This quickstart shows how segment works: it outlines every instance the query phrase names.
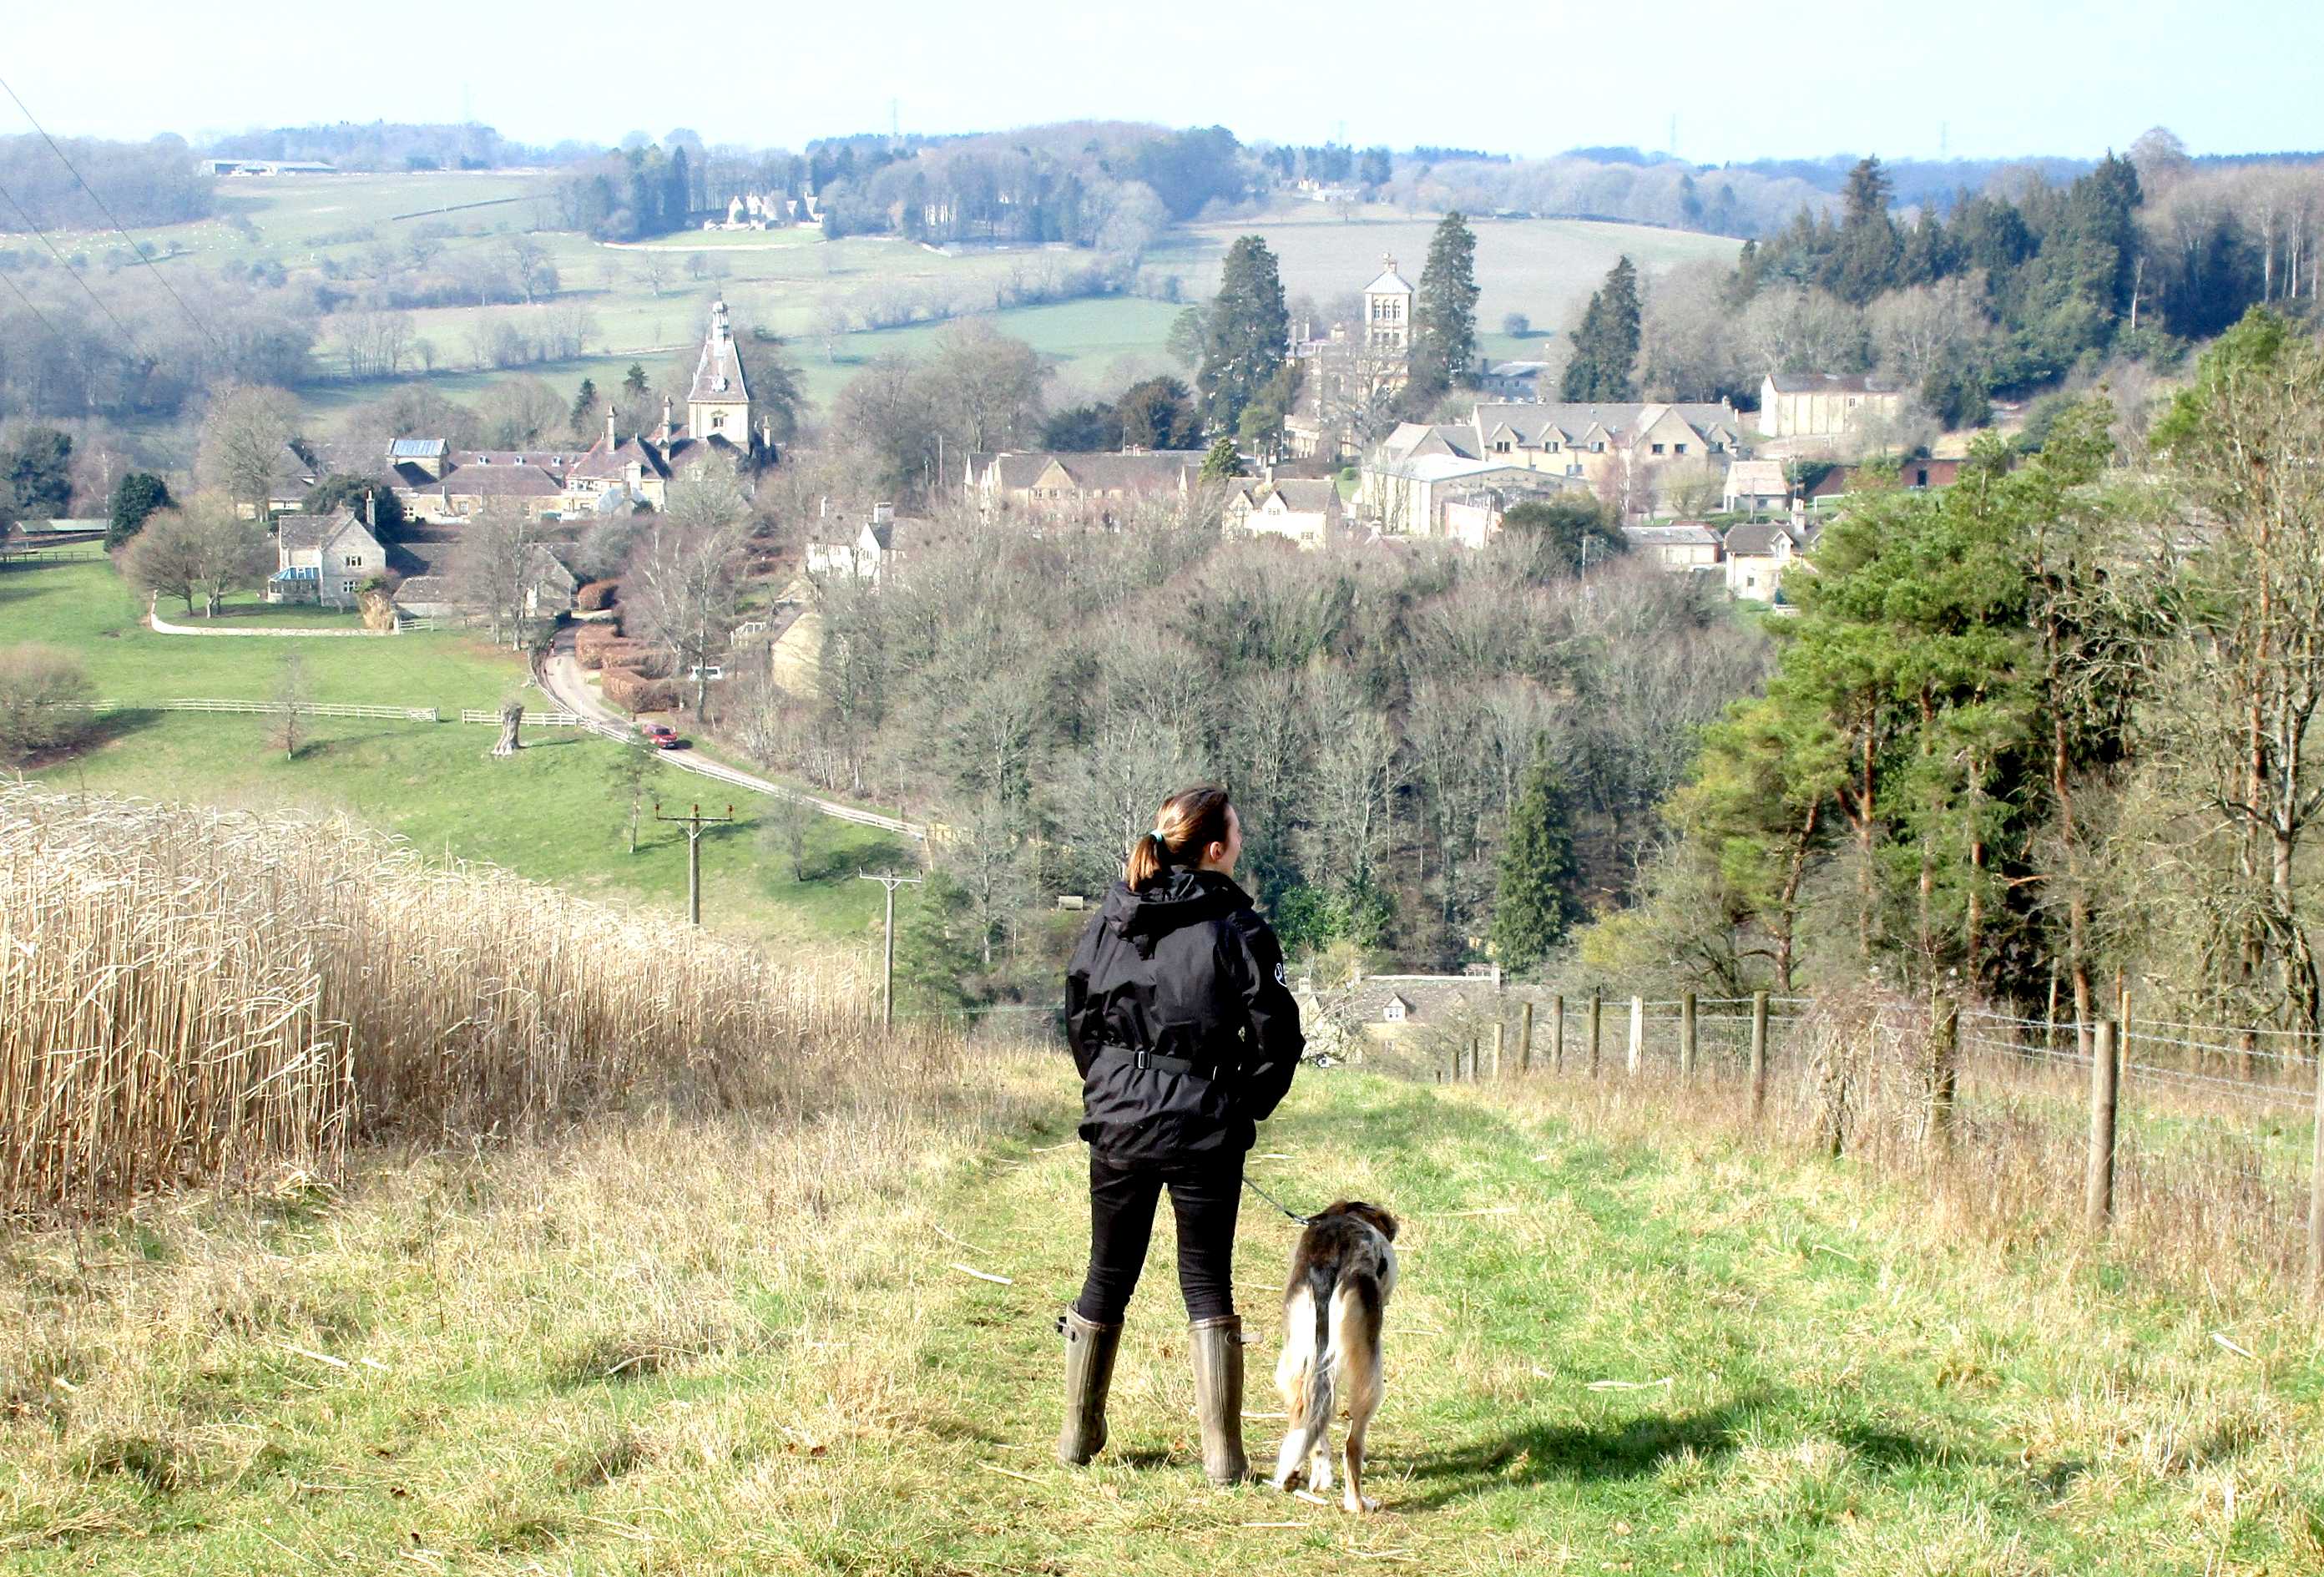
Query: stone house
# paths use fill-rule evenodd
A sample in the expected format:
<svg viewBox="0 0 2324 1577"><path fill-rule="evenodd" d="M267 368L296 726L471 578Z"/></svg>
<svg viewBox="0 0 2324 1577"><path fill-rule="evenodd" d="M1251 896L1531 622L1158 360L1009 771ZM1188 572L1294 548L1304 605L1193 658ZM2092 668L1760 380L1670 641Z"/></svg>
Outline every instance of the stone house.
<svg viewBox="0 0 2324 1577"><path fill-rule="evenodd" d="M837 576L865 580L878 586L886 576L900 549L892 503L874 503L871 516L851 538L842 533L823 532L806 545L805 567L810 577L824 578Z"/></svg>
<svg viewBox="0 0 2324 1577"><path fill-rule="evenodd" d="M1741 522L1728 529L1723 543L1725 583L1729 595L1738 600L1770 604L1777 602L1784 576L1804 545L1788 521Z"/></svg>
<svg viewBox="0 0 2324 1577"><path fill-rule="evenodd" d="M1122 510L1138 502L1160 501L1182 509L1191 501L1198 485L1205 452L1198 450L1158 450L1138 452L1006 452L973 454L966 463L965 487L985 513L1015 512L1093 519L1112 525Z"/></svg>
<svg viewBox="0 0 2324 1577"><path fill-rule="evenodd" d="M1757 426L1761 436L1772 438L1839 438L1855 435L1875 421L1895 422L1904 415L1904 392L1886 386L1868 374L1800 374L1768 373L1763 381Z"/></svg>
<svg viewBox="0 0 2324 1577"><path fill-rule="evenodd" d="M1324 548L1341 530L1342 503L1337 483L1330 478L1271 478L1253 482L1240 479L1231 484L1222 511L1224 529L1286 538L1306 551Z"/></svg>
<svg viewBox="0 0 2324 1577"><path fill-rule="evenodd" d="M1669 572L1715 571L1720 561L1722 548L1720 536L1701 521L1681 521L1664 524L1623 526L1622 532L1632 552Z"/></svg>
<svg viewBox="0 0 2324 1577"><path fill-rule="evenodd" d="M311 602L333 608L353 608L363 586L387 574L387 550L353 508L344 506L325 516L289 513L279 518L276 529L278 568L267 582L264 597L272 603Z"/></svg>
<svg viewBox="0 0 2324 1577"><path fill-rule="evenodd" d="M1787 509L1793 491L1781 461L1769 459L1736 459L1728 466L1721 508L1729 513Z"/></svg>

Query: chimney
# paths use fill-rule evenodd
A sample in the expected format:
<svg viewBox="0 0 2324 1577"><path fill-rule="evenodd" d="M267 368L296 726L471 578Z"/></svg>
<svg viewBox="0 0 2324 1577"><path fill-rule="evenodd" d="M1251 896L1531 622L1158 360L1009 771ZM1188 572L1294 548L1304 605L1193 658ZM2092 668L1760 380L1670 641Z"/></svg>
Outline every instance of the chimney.
<svg viewBox="0 0 2324 1577"><path fill-rule="evenodd" d="M671 441L674 409L672 398L666 393L663 404L663 411L659 442L666 446Z"/></svg>
<svg viewBox="0 0 2324 1577"><path fill-rule="evenodd" d="M605 443L609 455L618 447L615 436L615 416L613 408L608 406L605 422Z"/></svg>
<svg viewBox="0 0 2324 1577"><path fill-rule="evenodd" d="M365 526L375 534L377 521L375 494L373 489L366 489L365 499Z"/></svg>
<svg viewBox="0 0 2324 1577"><path fill-rule="evenodd" d="M890 523L893 518L894 509L893 503L874 503L872 509L872 521L875 525Z"/></svg>

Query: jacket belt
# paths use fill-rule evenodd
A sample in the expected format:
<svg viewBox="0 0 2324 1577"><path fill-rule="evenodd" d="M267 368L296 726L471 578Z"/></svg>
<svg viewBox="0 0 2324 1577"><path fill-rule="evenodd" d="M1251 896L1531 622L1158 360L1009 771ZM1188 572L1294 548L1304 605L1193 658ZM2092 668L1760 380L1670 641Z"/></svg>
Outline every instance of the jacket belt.
<svg viewBox="0 0 2324 1577"><path fill-rule="evenodd" d="M1109 1054L1129 1057L1139 1070L1150 1069L1176 1075L1198 1074L1206 1078L1216 1078L1216 1070L1205 1068L1188 1059L1152 1052L1146 1049L1110 1044L1100 1047L1101 1055Z"/></svg>

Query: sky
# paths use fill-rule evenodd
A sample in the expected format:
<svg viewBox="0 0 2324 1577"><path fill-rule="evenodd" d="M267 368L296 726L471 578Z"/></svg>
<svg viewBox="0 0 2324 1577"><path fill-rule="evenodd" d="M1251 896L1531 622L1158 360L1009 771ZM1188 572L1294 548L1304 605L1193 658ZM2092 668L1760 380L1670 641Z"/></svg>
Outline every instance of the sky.
<svg viewBox="0 0 2324 1577"><path fill-rule="evenodd" d="M661 5L567 0L551 6L401 0L392 5L279 0L115 0L99 8L15 6L5 27L0 72L51 133L134 139L337 120L480 121L530 144L692 128L708 141L797 148L816 136L888 128L941 134L1091 117L1227 126L1246 141L1475 147L1536 156L1586 143L1669 149L1699 162L1873 152L1886 158L2092 156L2164 124L2196 153L2324 148L2323 6L2315 0L1956 0L1945 6L1830 0L1644 6L1535 0L1487 8L1380 0L1167 8L1038 0L872 0L855 5Z"/></svg>

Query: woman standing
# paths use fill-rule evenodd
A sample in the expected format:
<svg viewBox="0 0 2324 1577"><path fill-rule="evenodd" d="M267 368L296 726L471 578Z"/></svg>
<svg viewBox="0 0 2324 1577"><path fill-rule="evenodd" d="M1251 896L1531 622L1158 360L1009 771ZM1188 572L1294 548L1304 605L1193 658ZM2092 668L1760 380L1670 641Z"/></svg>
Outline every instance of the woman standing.
<svg viewBox="0 0 2324 1577"><path fill-rule="evenodd" d="M1249 1473L1240 1437L1243 1351L1232 1299L1231 1257L1245 1153L1289 1087L1304 1046L1296 1005L1286 985L1279 943L1231 876L1243 843L1239 819L1223 789L1200 786L1171 797L1128 854L1126 880L1113 887L1079 941L1067 971L1067 1034L1084 1086L1084 1120L1078 1131L1091 1148L1092 1245L1084 1289L1059 1323L1067 1342L1066 1415L1056 1453L1069 1466L1088 1462L1106 1440L1105 1404L1127 1307L1146 1255L1159 1191L1167 1186L1177 1225L1179 1280L1189 1319L1206 1473L1213 1483L1235 1483Z"/></svg>

